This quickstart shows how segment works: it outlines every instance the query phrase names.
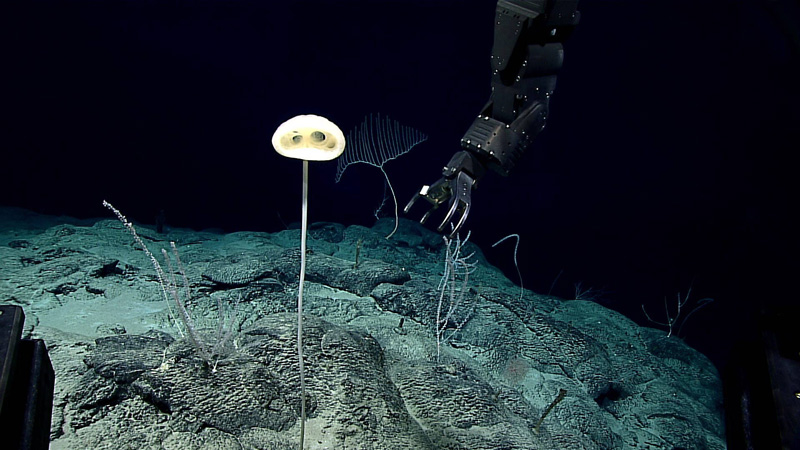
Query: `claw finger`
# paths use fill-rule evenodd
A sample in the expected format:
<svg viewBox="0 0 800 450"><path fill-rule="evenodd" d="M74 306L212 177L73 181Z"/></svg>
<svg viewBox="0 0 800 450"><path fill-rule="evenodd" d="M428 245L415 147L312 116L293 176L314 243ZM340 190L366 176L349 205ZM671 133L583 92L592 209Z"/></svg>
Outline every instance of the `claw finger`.
<svg viewBox="0 0 800 450"><path fill-rule="evenodd" d="M457 199L453 199L450 204L450 207L442 223L437 229L440 233L443 230L447 223L451 221L455 214L457 210L459 205L459 201Z"/></svg>
<svg viewBox="0 0 800 450"><path fill-rule="evenodd" d="M405 207L403 211L405 212L403 213L408 213L413 204L420 198L420 194L418 193L416 193L408 203Z"/></svg>
<svg viewBox="0 0 800 450"><path fill-rule="evenodd" d="M451 237L457 234L465 222L468 216L470 209L470 203L465 203L463 209L462 214L458 222L455 226L451 234Z"/></svg>
<svg viewBox="0 0 800 450"><path fill-rule="evenodd" d="M421 224L425 224L427 221L431 214L436 208L431 208L424 214L420 221Z"/></svg>

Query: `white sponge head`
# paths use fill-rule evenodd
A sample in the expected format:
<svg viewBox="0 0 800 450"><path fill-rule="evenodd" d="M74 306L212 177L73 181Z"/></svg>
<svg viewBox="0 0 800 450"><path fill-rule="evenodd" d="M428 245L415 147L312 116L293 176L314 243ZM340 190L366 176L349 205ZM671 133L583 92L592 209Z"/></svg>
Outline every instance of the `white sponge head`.
<svg viewBox="0 0 800 450"><path fill-rule="evenodd" d="M272 143L277 152L286 157L311 161L323 161L332 160L338 157L343 153L345 146L345 138L340 128L325 117L314 115L298 115L281 124L273 134Z"/></svg>

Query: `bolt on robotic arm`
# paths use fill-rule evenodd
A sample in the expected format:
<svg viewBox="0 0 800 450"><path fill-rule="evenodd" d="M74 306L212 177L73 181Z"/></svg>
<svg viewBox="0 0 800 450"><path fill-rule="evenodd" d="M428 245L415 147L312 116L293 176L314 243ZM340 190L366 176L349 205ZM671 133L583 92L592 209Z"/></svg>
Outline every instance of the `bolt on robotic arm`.
<svg viewBox="0 0 800 450"><path fill-rule="evenodd" d="M489 100L461 140L461 150L454 155L443 169L441 178L431 185L425 185L404 208L406 214L418 199L424 198L434 206L420 220L425 224L433 211L444 203L448 203L448 211L438 228L440 232L451 223L450 237L458 233L466 220L471 208L471 193L488 169L506 176L545 125L550 97L555 87L556 75L563 62L563 43L578 24L577 0L499 0L496 9L494 40L491 59L492 73L492 92Z"/></svg>

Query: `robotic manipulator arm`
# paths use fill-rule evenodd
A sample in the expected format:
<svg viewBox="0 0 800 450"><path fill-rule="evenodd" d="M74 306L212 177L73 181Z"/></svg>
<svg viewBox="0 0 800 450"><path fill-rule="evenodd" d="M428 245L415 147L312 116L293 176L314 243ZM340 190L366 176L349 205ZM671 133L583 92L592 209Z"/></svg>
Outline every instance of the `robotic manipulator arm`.
<svg viewBox="0 0 800 450"><path fill-rule="evenodd" d="M521 156L545 125L549 106L549 98L554 91L557 73L563 62L563 43L578 24L577 0L499 0L496 9L494 40L491 59L492 73L492 92L489 100L461 140L461 151L454 154L442 171L443 177L432 184L423 186L405 207L406 214L419 198L424 198L434 206L420 220L425 223L433 211L447 201L449 210L438 228L440 232L451 223L450 237L455 236L464 224L471 208L471 192L489 168L503 175L508 175Z"/></svg>

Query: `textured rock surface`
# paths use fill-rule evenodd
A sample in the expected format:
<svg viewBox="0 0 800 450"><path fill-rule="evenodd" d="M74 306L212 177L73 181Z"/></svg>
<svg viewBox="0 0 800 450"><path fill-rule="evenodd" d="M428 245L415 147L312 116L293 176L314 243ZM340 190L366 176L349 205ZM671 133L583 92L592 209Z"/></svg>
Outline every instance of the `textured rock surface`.
<svg viewBox="0 0 800 450"><path fill-rule="evenodd" d="M443 348L438 361L434 328L444 248L440 236L405 220L394 239L384 239L389 223L380 221L374 229L326 223L314 225L309 243L305 343L308 395L307 447L313 449L724 449L720 384L716 370L705 357L661 331L640 327L623 316L591 302L563 300L521 291L487 263L474 245L478 267L471 278L467 297L476 301L470 319ZM175 240L188 275L192 296L187 304L207 340L214 341L219 305L236 323L233 340L215 366L200 358L188 340L179 336L149 261L115 219L92 222L46 217L8 208L0 216L1 302L25 307L27 334L46 339L57 377L51 448L283 449L296 447L299 425L299 378L297 372L295 311L299 266L299 232L217 234L178 229L161 236L145 226L136 227L155 255Z"/></svg>

